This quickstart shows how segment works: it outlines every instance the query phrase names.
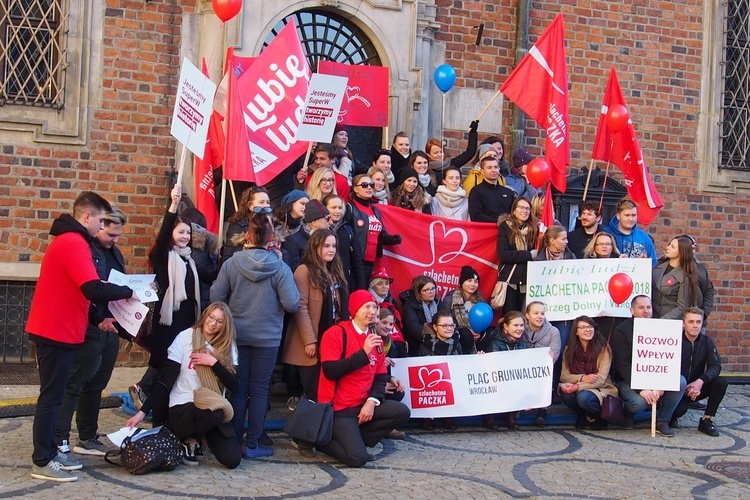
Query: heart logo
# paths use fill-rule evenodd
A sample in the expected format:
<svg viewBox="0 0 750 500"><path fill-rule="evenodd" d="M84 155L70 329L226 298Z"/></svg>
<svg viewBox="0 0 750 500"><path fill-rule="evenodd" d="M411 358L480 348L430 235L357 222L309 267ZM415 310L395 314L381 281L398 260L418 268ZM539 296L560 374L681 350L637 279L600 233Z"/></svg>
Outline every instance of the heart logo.
<svg viewBox="0 0 750 500"><path fill-rule="evenodd" d="M443 379L443 372L440 368L430 369L424 366L419 368L417 376L419 381L422 385L421 387L412 387L412 390L422 390L431 388L445 381L450 382L450 379Z"/></svg>

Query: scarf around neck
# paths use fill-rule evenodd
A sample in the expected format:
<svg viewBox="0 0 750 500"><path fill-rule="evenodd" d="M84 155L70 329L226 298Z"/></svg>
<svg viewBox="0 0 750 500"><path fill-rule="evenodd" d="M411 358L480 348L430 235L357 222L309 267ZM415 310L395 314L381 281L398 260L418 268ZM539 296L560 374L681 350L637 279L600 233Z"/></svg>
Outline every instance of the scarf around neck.
<svg viewBox="0 0 750 500"><path fill-rule="evenodd" d="M457 191L453 191L442 185L437 187L437 191L435 197L441 205L451 208L456 208L462 204L466 198L466 191L460 187Z"/></svg>
<svg viewBox="0 0 750 500"><path fill-rule="evenodd" d="M386 174L386 180L389 184L393 184L396 180L395 175L391 170L388 170Z"/></svg>
<svg viewBox="0 0 750 500"><path fill-rule="evenodd" d="M424 302L421 302L422 307L425 314L426 322L431 324L433 315L437 313L437 302L433 300L433 301L428 304Z"/></svg>
<svg viewBox="0 0 750 500"><path fill-rule="evenodd" d="M189 265L193 275L194 283L194 308L200 303L198 275L195 264L191 256L191 247L180 248L174 245L168 254L167 271L168 271L169 285L165 293L160 311L160 324L168 326L172 324L173 312L178 311L182 302L188 298L186 291L185 282L187 274L187 265Z"/></svg>
<svg viewBox="0 0 750 500"><path fill-rule="evenodd" d="M384 189L380 191L376 191L373 193L373 197L377 199L378 201L382 202L383 200L387 200L388 196L388 192Z"/></svg>
<svg viewBox="0 0 750 500"><path fill-rule="evenodd" d="M550 247L546 247L546 254L547 260L560 260L563 258L564 254L564 250L562 251L553 251Z"/></svg>
<svg viewBox="0 0 750 500"><path fill-rule="evenodd" d="M431 178L429 174L418 174L418 181L421 186L425 188L430 184Z"/></svg>

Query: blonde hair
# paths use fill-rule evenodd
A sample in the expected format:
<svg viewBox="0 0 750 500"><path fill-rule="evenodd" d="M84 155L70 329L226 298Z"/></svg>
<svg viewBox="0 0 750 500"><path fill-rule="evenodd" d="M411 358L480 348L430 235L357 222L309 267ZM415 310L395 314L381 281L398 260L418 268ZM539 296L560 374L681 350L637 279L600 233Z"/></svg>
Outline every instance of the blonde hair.
<svg viewBox="0 0 750 500"><path fill-rule="evenodd" d="M305 192L309 195L310 199L316 199L322 202L322 200L325 195L320 188L320 185L324 175L330 173L333 178L331 194L332 193L337 195L334 171L328 167L322 167L314 171L311 177L310 181L305 190Z"/></svg>
<svg viewBox="0 0 750 500"><path fill-rule="evenodd" d="M213 338L210 343L213 348L213 354L221 364L231 372L235 371L232 352L236 341L236 332L233 317L227 304L223 302L218 301L210 304L205 310L198 321L193 328L202 330L210 314L216 310L220 310L224 315L224 322L220 330Z"/></svg>

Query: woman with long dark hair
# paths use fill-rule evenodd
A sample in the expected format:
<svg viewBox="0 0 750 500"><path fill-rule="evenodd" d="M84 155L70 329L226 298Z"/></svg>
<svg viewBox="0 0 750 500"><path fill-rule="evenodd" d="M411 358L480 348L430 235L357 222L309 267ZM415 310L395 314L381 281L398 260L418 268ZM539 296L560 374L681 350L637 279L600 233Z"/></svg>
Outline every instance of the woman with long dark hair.
<svg viewBox="0 0 750 500"><path fill-rule="evenodd" d="M169 347L167 361L159 371L159 382L141 409L127 423L127 427L133 427L142 421L155 402L168 401L171 427L183 444L183 464L188 465L198 465L196 454L201 438L205 439L218 462L230 469L236 468L241 460L240 454L230 422L233 416L232 406L224 396L224 390L236 391L239 383L236 373L237 351L233 318L226 304L215 301L209 305L195 325L181 332Z"/></svg>
<svg viewBox="0 0 750 500"><path fill-rule="evenodd" d="M450 313L455 318L457 331L460 335L463 354L472 354L478 351L491 352L491 333L490 329L480 332L474 332L471 328L469 320L469 312L476 304L487 301L479 289L479 273L470 266L462 266L459 278L459 288L449 292L441 302L440 310Z"/></svg>
<svg viewBox="0 0 750 500"><path fill-rule="evenodd" d="M562 371L559 388L562 401L566 406L577 413L576 428L590 427L594 430L601 430L608 424L600 416L603 399L606 395L617 396L618 392L609 375L611 363L611 352L605 338L599 332L596 324L589 316L580 316L573 321L572 330L568 344L563 353Z"/></svg>
<svg viewBox="0 0 750 500"><path fill-rule="evenodd" d="M273 455L273 450L259 444L268 401L270 382L282 336L284 312L296 312L300 298L290 269L276 252L267 249L274 232L270 219L265 213L254 213L250 219L244 250L238 252L224 264L215 283L211 288L211 300L226 302L234 318L237 332L239 389L232 393L231 400L234 411L233 425L245 458L255 458ZM244 431L245 415L249 415L246 438Z"/></svg>
<svg viewBox="0 0 750 500"><path fill-rule="evenodd" d="M270 213L271 209L270 199L266 187L252 186L245 190L242 194L238 209L228 220L229 223L223 248L221 257L223 262L230 257L236 252L242 250L244 236L247 232L250 217L256 211L260 211Z"/></svg>
<svg viewBox="0 0 750 500"><path fill-rule="evenodd" d="M698 283L698 272L694 255L692 243L688 238L675 237L671 240L665 251L665 258L653 269L652 297L654 318L681 319L684 311L690 307L695 306L702 309L703 303L703 296Z"/></svg>
<svg viewBox="0 0 750 500"><path fill-rule="evenodd" d="M403 305L403 333L408 346L409 356L416 356L419 348L423 342L425 335L429 335L431 331L429 327L433 317L438 311L440 304L435 281L430 276L418 275L412 281L411 288L401 293L399 297Z"/></svg>
<svg viewBox="0 0 750 500"><path fill-rule="evenodd" d="M157 294L158 298L152 319L150 336L151 350L148 369L141 380L128 389L138 409L154 386L157 371L166 361L168 348L180 332L192 326L196 321L200 305L200 291L199 276L194 262L191 256L191 237L192 229L190 221L177 215L177 209L182 193L181 186L176 184L171 191L171 203L166 213L155 241L148 253L149 269L154 273L158 289ZM153 406L153 425L160 425L166 422L168 406L165 402L159 402Z"/></svg>
<svg viewBox="0 0 750 500"><path fill-rule="evenodd" d="M537 256L536 244L538 235L538 224L536 218L531 212L531 203L524 198L516 198L512 204L510 213L499 216L498 221L497 252L500 265L498 281L508 281L509 285L507 290L506 301L502 311L522 311L524 305L526 293L526 277L527 263Z"/></svg>
<svg viewBox="0 0 750 500"><path fill-rule="evenodd" d="M430 214L430 208L431 196L423 188L418 181L419 175L413 168L407 167L400 172L399 179L399 184L393 193L393 205L408 210Z"/></svg>

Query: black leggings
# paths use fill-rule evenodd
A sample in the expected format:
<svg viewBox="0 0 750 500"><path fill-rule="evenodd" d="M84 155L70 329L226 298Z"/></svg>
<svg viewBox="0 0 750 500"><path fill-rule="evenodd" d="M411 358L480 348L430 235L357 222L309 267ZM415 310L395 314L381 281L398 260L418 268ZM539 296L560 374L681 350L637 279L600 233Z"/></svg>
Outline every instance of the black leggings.
<svg viewBox="0 0 750 500"><path fill-rule="evenodd" d="M222 410L203 410L196 408L192 402L181 405L174 406L169 409L170 421L173 429L178 438L183 441L189 438L199 439L205 436L208 445L214 454L218 462L230 469L236 468L241 463L241 455L231 422L222 425L223 415Z"/></svg>
<svg viewBox="0 0 750 500"><path fill-rule="evenodd" d="M708 398L706 410L704 414L711 417L715 416L719 406L723 399L728 385L727 379L719 376L713 380L703 385L699 395L696 399L696 401L702 400ZM687 413L689 404L693 402L690 398L684 395L678 404L673 414L672 419L678 419Z"/></svg>

